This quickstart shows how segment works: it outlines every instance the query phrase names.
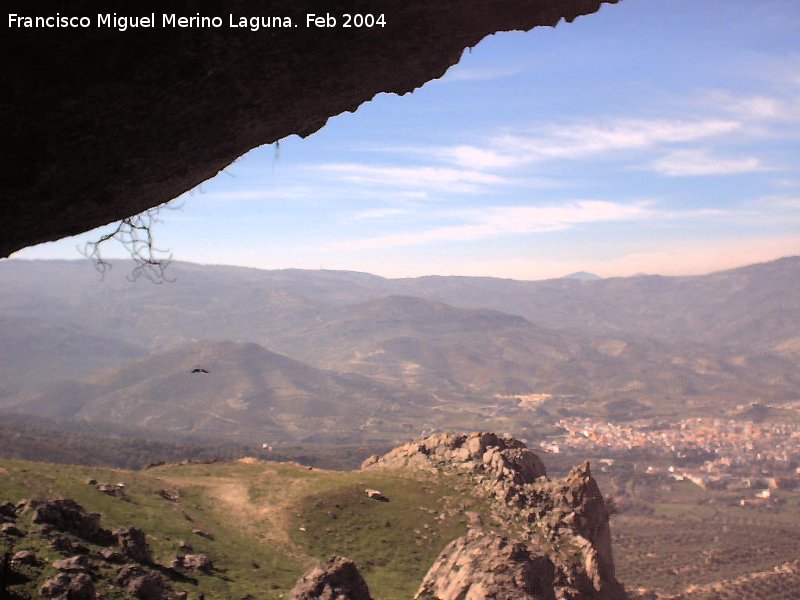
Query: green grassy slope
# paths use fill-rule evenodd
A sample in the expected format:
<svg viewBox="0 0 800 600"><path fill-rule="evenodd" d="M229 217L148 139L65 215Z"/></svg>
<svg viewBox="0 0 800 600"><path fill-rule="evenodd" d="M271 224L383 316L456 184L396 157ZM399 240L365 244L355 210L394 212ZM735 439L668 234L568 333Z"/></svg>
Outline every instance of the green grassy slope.
<svg viewBox="0 0 800 600"><path fill-rule="evenodd" d="M355 559L377 599L409 598L438 553L447 543L467 530L466 510L485 512L486 507L470 497L467 484L454 478L408 473L311 470L292 463L236 463L201 465L165 466L140 472L17 461L2 461L0 475L0 503L34 497L70 497L90 511L101 513L104 528L133 525L144 529L157 563L167 566L182 540L188 542L196 552L208 554L217 569L212 574L190 573L196 581L172 581L175 589L189 591L192 598L202 591L206 598L281 598L307 568L337 552ZM49 562L59 557L36 532L28 514L18 518L19 527L29 531L23 539L0 538L0 551L30 549ZM56 574L50 564L26 571L33 580L13 587L20 598L37 597L36 591L44 580ZM126 494L123 498L107 496L85 482L90 477L102 482L125 482ZM109 598L120 597L109 585L114 573L103 569L97 587ZM376 487L389 497L389 503L370 499L363 490ZM172 503L157 494L161 489L178 490L181 498ZM201 537L191 532L197 528L209 533L213 539Z"/></svg>

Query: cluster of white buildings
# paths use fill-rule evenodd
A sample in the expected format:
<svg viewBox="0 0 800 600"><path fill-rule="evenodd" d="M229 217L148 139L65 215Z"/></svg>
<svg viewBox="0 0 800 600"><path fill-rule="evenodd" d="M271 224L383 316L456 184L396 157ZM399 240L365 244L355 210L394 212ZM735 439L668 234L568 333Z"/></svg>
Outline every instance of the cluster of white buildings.
<svg viewBox="0 0 800 600"><path fill-rule="evenodd" d="M687 479L704 488L758 488L769 489L794 488L800 486L800 426L792 423L757 423L745 421L702 418L687 419L674 423L647 421L616 423L586 418L574 418L560 420L557 424L567 432L559 440L543 440L540 445L549 452L579 451L586 454L630 457L640 463L646 463L651 456L654 464L644 464L641 468L652 474L662 473L675 478Z"/></svg>

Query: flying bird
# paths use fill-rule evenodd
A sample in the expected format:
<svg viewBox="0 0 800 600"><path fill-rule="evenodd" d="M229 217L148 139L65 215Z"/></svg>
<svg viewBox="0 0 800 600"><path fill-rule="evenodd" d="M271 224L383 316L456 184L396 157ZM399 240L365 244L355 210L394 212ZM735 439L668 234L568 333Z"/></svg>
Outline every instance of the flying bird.
<svg viewBox="0 0 800 600"><path fill-rule="evenodd" d="M192 374L199 373L204 373L208 374L210 372L209 371L203 368L194 368L191 372Z"/></svg>

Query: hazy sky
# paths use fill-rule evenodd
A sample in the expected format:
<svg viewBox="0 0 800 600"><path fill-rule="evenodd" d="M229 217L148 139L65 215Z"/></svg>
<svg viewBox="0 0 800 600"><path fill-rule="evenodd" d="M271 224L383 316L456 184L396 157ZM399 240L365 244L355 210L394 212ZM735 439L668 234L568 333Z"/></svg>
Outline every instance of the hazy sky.
<svg viewBox="0 0 800 600"><path fill-rule="evenodd" d="M626 0L557 28L495 35L483 41L443 78L403 97L382 94L352 114L341 115L308 139L291 138L252 151L211 180L181 198L181 210L165 211L156 231L157 242L180 260L274 268L292 267L361 270L392 277L431 274L483 275L535 279L588 270L606 277L638 273L693 274L800 253L800 3L795 0ZM15 256L73 258L83 236L24 250Z"/></svg>

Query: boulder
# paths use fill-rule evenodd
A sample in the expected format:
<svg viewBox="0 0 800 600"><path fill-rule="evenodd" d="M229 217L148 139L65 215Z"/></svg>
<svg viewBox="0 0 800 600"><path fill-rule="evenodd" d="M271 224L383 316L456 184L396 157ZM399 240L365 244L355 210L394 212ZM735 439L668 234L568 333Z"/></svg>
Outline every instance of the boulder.
<svg viewBox="0 0 800 600"><path fill-rule="evenodd" d="M73 555L78 554L88 554L89 550L87 547L81 544L76 540L66 535L55 535L50 542L50 546L54 549L63 554Z"/></svg>
<svg viewBox="0 0 800 600"><path fill-rule="evenodd" d="M100 556L104 559L103 560L109 563L120 564L125 563L127 558L124 554L110 549L105 549L100 552Z"/></svg>
<svg viewBox="0 0 800 600"><path fill-rule="evenodd" d="M442 552L426 575L414 598L420 600L555 600L554 583L555 568L550 559L534 551L525 544L513 541L496 533L473 530L466 535L450 543Z"/></svg>
<svg viewBox="0 0 800 600"><path fill-rule="evenodd" d="M45 598L49 598L57 600L95 600L96 594L94 583L91 577L84 573L69 574L60 572L57 576L45 582L40 589L40 595Z"/></svg>
<svg viewBox="0 0 800 600"><path fill-rule="evenodd" d="M17 516L16 506L11 503L7 502L5 503L0 503L0 521L6 519L11 520L15 520Z"/></svg>
<svg viewBox="0 0 800 600"><path fill-rule="evenodd" d="M16 527L13 523L2 523L0 526L0 534L10 537L23 537L26 535L25 532Z"/></svg>
<svg viewBox="0 0 800 600"><path fill-rule="evenodd" d="M142 564L149 564L153 562L151 551L147 543L144 531L135 527L128 527L118 529L113 531L113 535L125 556L132 560Z"/></svg>
<svg viewBox="0 0 800 600"><path fill-rule="evenodd" d="M81 506L73 500L69 499L44 500L43 501L35 500L28 501L28 508L34 510L33 522L38 524L49 525L62 532L69 532L83 539L106 543L110 538L110 532L101 528L100 523L100 515L96 513L89 513Z"/></svg>
<svg viewBox="0 0 800 600"><path fill-rule="evenodd" d="M369 498L379 501L384 502L389 502L389 498L387 497L378 490L374 489L367 488L365 492Z"/></svg>
<svg viewBox="0 0 800 600"><path fill-rule="evenodd" d="M95 567L88 556L84 554L80 554L64 559L54 561L52 564L54 568L60 571L71 572L84 572Z"/></svg>
<svg viewBox="0 0 800 600"><path fill-rule="evenodd" d="M207 539L211 540L215 539L213 537L210 533L200 529L194 529L192 530L193 534L194 534Z"/></svg>
<svg viewBox="0 0 800 600"><path fill-rule="evenodd" d="M119 487L119 485L109 484L98 484L96 487L97 490L107 495L116 497L120 497L125 496L124 487Z"/></svg>
<svg viewBox="0 0 800 600"><path fill-rule="evenodd" d="M137 564L128 564L121 568L115 580L115 585L121 587L130 596L139 600L174 600L176 596L167 579L159 573L147 570Z"/></svg>
<svg viewBox="0 0 800 600"><path fill-rule="evenodd" d="M188 554L181 557L176 557L176 560L172 563L187 569L208 573L213 570L213 562L206 554Z"/></svg>
<svg viewBox="0 0 800 600"><path fill-rule="evenodd" d="M36 555L31 551L27 550L23 550L15 553L11 559L11 566L15 568L24 565L34 565L38 563Z"/></svg>
<svg viewBox="0 0 800 600"><path fill-rule="evenodd" d="M353 561L345 557L333 556L329 560L306 573L296 584L289 595L292 600L372 600L367 585Z"/></svg>

